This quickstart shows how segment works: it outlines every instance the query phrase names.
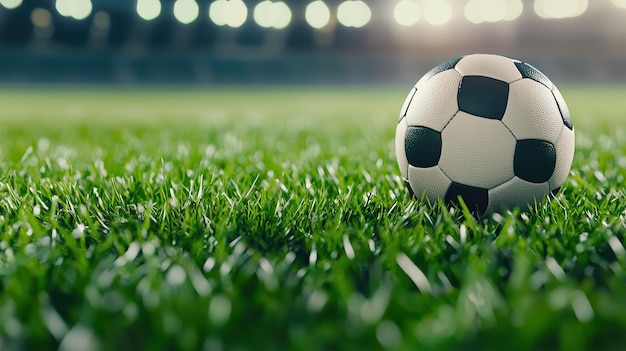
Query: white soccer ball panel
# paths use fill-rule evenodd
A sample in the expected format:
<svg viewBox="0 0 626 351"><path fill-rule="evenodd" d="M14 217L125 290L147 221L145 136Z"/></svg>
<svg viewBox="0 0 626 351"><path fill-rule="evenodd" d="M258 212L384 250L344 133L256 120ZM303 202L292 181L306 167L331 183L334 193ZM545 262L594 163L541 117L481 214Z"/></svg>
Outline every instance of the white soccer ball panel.
<svg viewBox="0 0 626 351"><path fill-rule="evenodd" d="M442 133L442 150L439 165L443 171L452 181L470 186L489 189L497 186L514 177L514 157L516 141L514 137L501 121L477 117L460 111L445 128Z"/></svg>
<svg viewBox="0 0 626 351"><path fill-rule="evenodd" d="M457 71L451 69L437 74L428 80L418 89L409 106L406 117L408 126L423 126L440 132L450 120L458 110L457 97L457 93L461 77Z"/></svg>
<svg viewBox="0 0 626 351"><path fill-rule="evenodd" d="M573 126L569 109L562 95L559 90L555 85L552 89L552 91L559 107L563 121L564 124L571 130L573 130Z"/></svg>
<svg viewBox="0 0 626 351"><path fill-rule="evenodd" d="M517 206L523 209L529 205L533 204L535 201L540 202L546 197L550 190L547 182L541 183L534 183L528 182L517 177L514 178L488 191L489 197L489 202L488 209L494 211L509 209Z"/></svg>
<svg viewBox="0 0 626 351"><path fill-rule="evenodd" d="M531 79L523 79L510 84L509 97L507 107L502 121L511 131L517 139L537 139L555 143L563 126L563 121L556 101L551 91L545 86Z"/></svg>
<svg viewBox="0 0 626 351"><path fill-rule="evenodd" d="M416 88L413 88L409 93L407 97L406 97L401 109L399 117L399 119L402 119L407 111L409 105L412 99L415 94L416 90Z"/></svg>
<svg viewBox="0 0 626 351"><path fill-rule="evenodd" d="M515 65L513 60L506 57L496 55L484 54L474 54L463 57L454 68L464 76L484 76L501 80L508 83L518 80L523 78L521 74Z"/></svg>
<svg viewBox="0 0 626 351"><path fill-rule="evenodd" d="M415 85L414 88L419 89L421 89L425 84L431 77L431 75L427 74L426 74L420 78Z"/></svg>
<svg viewBox="0 0 626 351"><path fill-rule="evenodd" d="M556 154L556 163L554 172L552 176L549 180L550 190L553 190L562 186L568 175L572 164L575 147L575 136L574 131L567 128L568 127L563 126L562 130L555 144Z"/></svg>
<svg viewBox="0 0 626 351"><path fill-rule="evenodd" d="M427 168L420 168L409 165L408 168L408 179L412 190L418 199L425 195L431 203L436 201L440 198L443 199L449 187L452 182L442 171L438 166L435 166Z"/></svg>
<svg viewBox="0 0 626 351"><path fill-rule="evenodd" d="M408 126L407 127L406 118L401 120L398 124L396 129L395 144L396 157L401 174L404 179L408 179L408 162L406 153L405 148L405 139Z"/></svg>

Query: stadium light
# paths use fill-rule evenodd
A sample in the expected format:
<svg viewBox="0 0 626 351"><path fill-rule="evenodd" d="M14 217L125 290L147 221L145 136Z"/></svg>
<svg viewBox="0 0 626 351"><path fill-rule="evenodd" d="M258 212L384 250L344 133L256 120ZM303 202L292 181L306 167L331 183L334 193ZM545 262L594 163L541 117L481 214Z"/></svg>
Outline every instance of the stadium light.
<svg viewBox="0 0 626 351"><path fill-rule="evenodd" d="M90 0L57 0L55 7L59 14L65 17L69 17L73 18L77 20L82 20L88 17L91 13L93 8L92 4Z"/></svg>
<svg viewBox="0 0 626 351"><path fill-rule="evenodd" d="M626 8L626 0L612 0L613 4L618 7L625 8Z"/></svg>
<svg viewBox="0 0 626 351"><path fill-rule="evenodd" d="M199 11L199 7L195 0L177 0L174 4L173 12L175 17L180 23L184 24L188 24L194 21L198 17Z"/></svg>
<svg viewBox="0 0 626 351"><path fill-rule="evenodd" d="M490 23L507 20L511 20L516 18L521 14L521 10L523 7L522 1L508 0L470 0L465 7L465 16L470 22L475 23L489 22Z"/></svg>
<svg viewBox="0 0 626 351"><path fill-rule="evenodd" d="M417 23L421 15L421 11L418 5L412 0L402 0L398 2L394 10L394 16L396 21L401 25L405 26L409 26L413 25Z"/></svg>
<svg viewBox="0 0 626 351"><path fill-rule="evenodd" d="M92 25L98 30L103 31L105 31L109 29L111 21L110 16L109 14L103 11L99 11L94 14L93 21Z"/></svg>
<svg viewBox="0 0 626 351"><path fill-rule="evenodd" d="M291 21L292 16L291 11L287 5L283 2L276 2L274 5L275 16L274 23L274 28L281 29L287 27Z"/></svg>
<svg viewBox="0 0 626 351"><path fill-rule="evenodd" d="M522 14L524 6L522 1L520 0L508 0L507 2L506 0L507 10L504 20L507 21L512 21L516 19Z"/></svg>
<svg viewBox="0 0 626 351"><path fill-rule="evenodd" d="M52 36L53 32L52 16L50 12L43 8L34 8L31 14L30 18L34 28L33 33L36 39L48 39Z"/></svg>
<svg viewBox="0 0 626 351"><path fill-rule="evenodd" d="M97 43L102 44L102 41L108 36L109 32L111 21L110 15L104 11L97 11L93 16L90 32L92 40L94 40L94 44Z"/></svg>
<svg viewBox="0 0 626 351"><path fill-rule="evenodd" d="M330 10L324 1L320 0L316 0L307 5L305 12L305 18L308 24L312 27L316 29L321 29L329 24L331 15Z"/></svg>
<svg viewBox="0 0 626 351"><path fill-rule="evenodd" d="M14 9L18 7L22 4L23 1L21 0L0 0L0 5L8 9Z"/></svg>
<svg viewBox="0 0 626 351"><path fill-rule="evenodd" d="M557 19L578 17L586 11L588 6L588 0L535 0L534 7L536 14L542 18L552 18Z"/></svg>
<svg viewBox="0 0 626 351"><path fill-rule="evenodd" d="M358 28L365 26L371 19L372 14L370 9L367 4L362 1L358 0L349 0L342 3L338 6L337 13L337 20L343 25L347 27L351 27Z"/></svg>
<svg viewBox="0 0 626 351"><path fill-rule="evenodd" d="M209 18L210 18L212 22L219 26L223 26L227 24L226 23L224 19L223 11L226 0L218 0L213 2L212 2L209 7Z"/></svg>
<svg viewBox="0 0 626 351"><path fill-rule="evenodd" d="M242 26L245 22L248 15L248 11L246 6L243 1L239 0L229 0L224 4L223 11L223 18L226 25L233 28L237 28Z"/></svg>
<svg viewBox="0 0 626 351"><path fill-rule="evenodd" d="M248 13L248 9L242 0L217 0L212 2L209 8L209 17L217 26L228 26L233 28L237 28L243 25L247 19Z"/></svg>
<svg viewBox="0 0 626 351"><path fill-rule="evenodd" d="M49 28L52 23L52 17L49 11L45 9L41 8L35 8L31 13L31 21L34 27L39 28Z"/></svg>
<svg viewBox="0 0 626 351"><path fill-rule="evenodd" d="M254 9L253 16L258 25L265 28L273 27L273 1L265 0L257 4L258 5Z"/></svg>
<svg viewBox="0 0 626 351"><path fill-rule="evenodd" d="M253 16L258 25L264 28L272 28L281 29L286 27L290 23L292 15L288 6L283 1L273 2L269 0L264 0L255 7Z"/></svg>
<svg viewBox="0 0 626 351"><path fill-rule="evenodd" d="M66 17L71 17L72 12L71 5L71 4L73 0L56 0L55 8L60 15Z"/></svg>
<svg viewBox="0 0 626 351"><path fill-rule="evenodd" d="M137 2L136 9L139 16L143 19L147 21L153 20L159 16L161 12L161 4L159 0L138 0Z"/></svg>
<svg viewBox="0 0 626 351"><path fill-rule="evenodd" d="M449 22L452 16L452 8L450 4L445 0L428 0L424 6L424 16L427 22L433 25L441 25L445 24Z"/></svg>

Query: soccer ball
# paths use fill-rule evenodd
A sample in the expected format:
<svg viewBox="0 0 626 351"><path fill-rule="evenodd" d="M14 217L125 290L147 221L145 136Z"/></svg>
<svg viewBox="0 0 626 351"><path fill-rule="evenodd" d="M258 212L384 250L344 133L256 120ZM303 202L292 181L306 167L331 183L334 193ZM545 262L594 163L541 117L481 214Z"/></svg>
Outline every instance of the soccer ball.
<svg viewBox="0 0 626 351"><path fill-rule="evenodd" d="M475 54L449 60L436 67L423 76L410 91L401 110L395 138L396 155L401 174L410 192L420 199L425 198L432 202L442 198L446 203L457 203L460 196L471 210L481 213L506 210L517 206L523 208L541 201L550 194L556 194L568 175L574 154L574 130L568 108L556 86L541 72L527 63L497 55Z"/></svg>

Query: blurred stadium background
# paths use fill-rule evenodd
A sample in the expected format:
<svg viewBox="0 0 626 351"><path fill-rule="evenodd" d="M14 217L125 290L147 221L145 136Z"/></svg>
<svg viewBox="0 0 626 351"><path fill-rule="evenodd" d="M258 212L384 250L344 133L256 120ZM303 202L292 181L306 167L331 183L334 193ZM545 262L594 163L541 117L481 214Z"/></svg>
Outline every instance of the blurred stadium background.
<svg viewBox="0 0 626 351"><path fill-rule="evenodd" d="M158 84L213 85L238 84L411 84L431 67L450 57L477 52L497 53L522 59L536 65L559 83L626 83L626 0L283 0L0 0L0 84L122 84L129 85Z"/></svg>

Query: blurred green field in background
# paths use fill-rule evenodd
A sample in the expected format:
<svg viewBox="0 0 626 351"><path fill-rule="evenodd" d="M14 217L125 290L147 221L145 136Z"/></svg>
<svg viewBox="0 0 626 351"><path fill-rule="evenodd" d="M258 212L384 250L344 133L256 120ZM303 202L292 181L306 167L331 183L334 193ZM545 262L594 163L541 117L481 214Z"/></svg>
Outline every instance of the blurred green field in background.
<svg viewBox="0 0 626 351"><path fill-rule="evenodd" d="M558 197L523 214L517 210L476 220L438 204L431 207L412 201L399 178L393 144L397 115L408 89L388 88L257 88L214 90L1 89L0 95L0 349L124 350L137 349L229 350L234 349L439 349L622 349L626 342L626 102L626 88L615 86L579 87L561 88L573 116L577 148L571 174Z"/></svg>

